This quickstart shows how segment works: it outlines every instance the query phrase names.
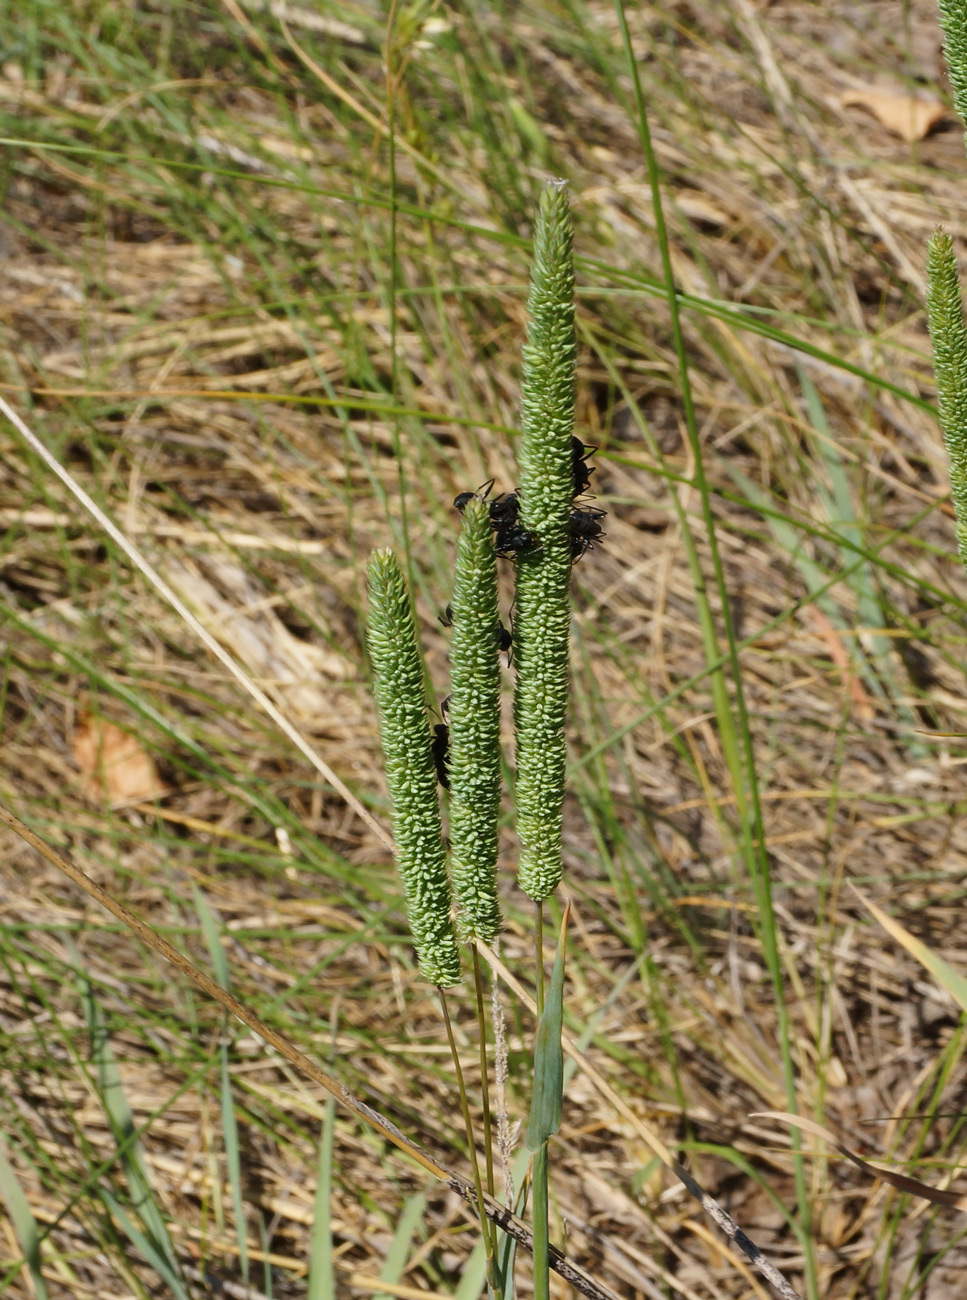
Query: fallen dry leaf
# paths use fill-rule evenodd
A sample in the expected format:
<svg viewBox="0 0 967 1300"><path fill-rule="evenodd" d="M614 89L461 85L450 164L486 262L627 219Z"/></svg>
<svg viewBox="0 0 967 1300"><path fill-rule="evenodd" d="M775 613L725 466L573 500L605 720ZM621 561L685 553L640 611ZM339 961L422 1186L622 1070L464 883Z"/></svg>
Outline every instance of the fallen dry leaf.
<svg viewBox="0 0 967 1300"><path fill-rule="evenodd" d="M79 716L73 742L74 758L83 776L82 786L86 796L100 802L107 800L113 808L166 796L168 789L158 774L154 760L144 749L136 738L104 719L82 711Z"/></svg>
<svg viewBox="0 0 967 1300"><path fill-rule="evenodd" d="M958 1192L945 1188L937 1188L878 1164L867 1161L840 1142L830 1130L805 1117L784 1112L766 1111L750 1114L749 1118L772 1118L786 1123L804 1132L820 1138L847 1159L868 1174L889 1184L898 1190L906 1192L935 1204L950 1206L962 1212L967 1211L967 1193Z"/></svg>
<svg viewBox="0 0 967 1300"><path fill-rule="evenodd" d="M947 110L940 101L923 99L898 92L894 93L875 90L852 90L841 95L841 103L845 106L858 106L868 109L887 129L903 138L908 143L922 139L947 116Z"/></svg>

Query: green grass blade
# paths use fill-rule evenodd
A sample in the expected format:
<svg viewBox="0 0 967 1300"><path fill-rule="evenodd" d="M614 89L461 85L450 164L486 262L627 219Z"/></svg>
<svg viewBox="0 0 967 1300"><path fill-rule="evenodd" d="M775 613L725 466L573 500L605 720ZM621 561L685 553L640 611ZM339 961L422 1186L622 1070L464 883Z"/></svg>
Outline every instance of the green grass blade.
<svg viewBox="0 0 967 1300"><path fill-rule="evenodd" d="M134 1209L144 1223L146 1234L134 1229L127 1215L122 1225L130 1240L146 1247L148 1260L165 1278L179 1296L185 1295L178 1259L153 1187L150 1172L141 1143L134 1136L136 1125L124 1092L120 1071L111 1046L106 1024L90 983L81 973L83 1002L92 1042L91 1059L97 1070L98 1093L115 1138L119 1142L120 1158ZM119 1204L111 1197L111 1205ZM109 1196L102 1188L102 1195Z"/></svg>
<svg viewBox="0 0 967 1300"><path fill-rule="evenodd" d="M392 1284L399 1283L405 1272L410 1256L413 1238L426 1210L426 1198L422 1195L415 1195L405 1201L388 1251L379 1275L381 1281ZM394 1300L388 1293L375 1292L372 1300ZM484 1247L483 1237L477 1246Z"/></svg>
<svg viewBox="0 0 967 1300"><path fill-rule="evenodd" d="M336 1291L331 1224L331 1211L335 1115L335 1100L330 1097L325 1101L323 1122L320 1138L316 1188L310 1249L307 1300L335 1300Z"/></svg>
<svg viewBox="0 0 967 1300"><path fill-rule="evenodd" d="M532 1179L533 1183L532 1202L533 1255L533 1288L534 1300L549 1300L549 1209L548 1154L547 1144L545 1142L534 1154L532 1164Z"/></svg>
<svg viewBox="0 0 967 1300"><path fill-rule="evenodd" d="M14 1170L8 1159L3 1146L0 1142L0 1198L5 1203L15 1235L22 1251L30 1274L36 1300L47 1300L48 1293L42 1273L38 1225Z"/></svg>
<svg viewBox="0 0 967 1300"><path fill-rule="evenodd" d="M192 1300L179 1275L177 1265L173 1264L166 1249L161 1245L155 1232L145 1232L135 1224L125 1208L106 1188L100 1188L100 1196L110 1213L112 1220L119 1226L140 1256L151 1266L166 1285L176 1300ZM145 1216L143 1205L138 1207L142 1219L146 1221L151 1216Z"/></svg>
<svg viewBox="0 0 967 1300"><path fill-rule="evenodd" d="M219 985L230 992L230 978L226 951L221 939L221 928L215 915L205 896L197 886L193 886L193 898L212 965L214 976Z"/></svg>
<svg viewBox="0 0 967 1300"><path fill-rule="evenodd" d="M677 366L684 417L710 555L728 645L731 684L735 705L734 717L723 674L714 674L712 681L722 744L730 770L737 807L745 861L756 898L763 955L774 989L777 1026L789 1110L794 1113L798 1103L790 1018L785 999L785 983L772 896L772 884L750 722L746 705L730 599L721 557L691 385L687 350L680 316L670 242L663 209L661 178L637 59L633 53L623 0L614 1L634 93L636 124L646 164ZM799 1136L793 1131L795 1181L804 1249L808 1300L819 1300L816 1259L811 1247L810 1203L803 1162L798 1154ZM714 628L706 629L702 616L706 658L710 661L719 653ZM700 615L704 602L704 580L699 572L696 585Z"/></svg>
<svg viewBox="0 0 967 1300"><path fill-rule="evenodd" d="M486 1244L482 1236L477 1242L470 1256L464 1265L460 1281L454 1293L453 1300L478 1300L486 1288L487 1278L487 1263ZM498 1269L503 1263L503 1255L505 1243L515 1244L511 1238L505 1235L500 1238L498 1245ZM506 1271L501 1268L499 1274L504 1280L504 1290L505 1300L512 1300L512 1295L506 1281Z"/></svg>
<svg viewBox="0 0 967 1300"><path fill-rule="evenodd" d="M220 1097L223 1144L238 1246L240 1271L246 1284L249 1276L248 1244L238 1127L231 1085L228 1044L222 1043L220 1047ZM230 991L230 978L226 951L221 939L219 924L205 896L197 887L193 885L193 897L212 964L215 978L226 991Z"/></svg>
<svg viewBox="0 0 967 1300"><path fill-rule="evenodd" d="M563 1051L561 1039L563 1024L563 993L565 973L566 938L569 913L569 907L564 912L554 965L535 1039L533 1096L525 1142L528 1149L537 1152L560 1127L563 1107Z"/></svg>

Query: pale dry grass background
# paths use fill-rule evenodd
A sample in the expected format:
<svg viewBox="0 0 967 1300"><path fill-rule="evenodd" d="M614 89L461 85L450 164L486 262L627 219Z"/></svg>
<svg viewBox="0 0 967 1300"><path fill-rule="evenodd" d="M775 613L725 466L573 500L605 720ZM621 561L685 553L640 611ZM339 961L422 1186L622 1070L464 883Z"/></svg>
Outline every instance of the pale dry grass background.
<svg viewBox="0 0 967 1300"><path fill-rule="evenodd" d="M801 1250L768 1191L795 1207L788 1151L749 1112L785 1107L771 990L747 916L751 897L734 848L731 796L705 679L641 722L654 703L705 666L673 491L699 527L657 274L653 216L610 7L435 11L416 44L395 107L402 126L395 395L387 298L389 250L387 173L381 12L342 5L328 31L293 10L290 33L332 83L319 82L266 11L158 6L117 11L35 8L48 45L36 61L23 31L0 71L3 135L101 152L5 145L0 312L2 390L359 795L386 816L359 621L363 564L372 546L404 540L397 446L406 478L406 528L431 679L444 695L446 642L435 616L446 602L455 526L449 498L491 476L510 487L530 213L544 175L566 175L573 185L581 291L580 436L600 446L595 491L609 510L607 543L577 566L574 735L574 795L568 804L568 890L576 904L569 1007L598 1064L791 1278L801 1284ZM962 1158L963 1037L958 1014L840 892L849 875L957 966L967 857L964 823L964 576L956 568L942 448L931 411L843 370L690 308L684 320L738 635L769 628L743 651L804 1109L862 1148L935 1182ZM415 977L386 855L5 429L2 438L0 593L6 615L2 795L17 813L198 960L208 961L190 888L197 884L223 923L234 987L423 1143L462 1163L443 1033L434 1003ZM932 397L922 305L924 241L938 219L965 236L963 137L954 122L910 147L840 96L859 87L935 87L941 68L931 5L780 3L637 8L630 16L663 170L679 285L695 297L770 309L765 321L922 398ZM228 1287L238 1282L237 1237L223 1160L216 1046L229 1034L253 1285L266 1289L261 1256L273 1256L273 1295L304 1295L321 1101L8 836L2 838L0 1125L45 1243L51 1296L163 1295L86 1179L116 1148L92 1075L79 972L94 985L156 1188L182 1259ZM576 1257L628 1295L743 1296L763 1291L577 1075L554 1159L557 1233ZM964 1257L955 1246L919 1288L916 1269L962 1230L957 1215L905 1205L846 1165L809 1160L820 1295L959 1295ZM475 1233L461 1204L423 1181L353 1124L338 1124L333 1208L340 1288L373 1293L403 1198L424 1189L430 1204L403 1283L452 1294ZM153 752L170 793L159 804L113 811L87 796L71 750L80 712L104 713ZM512 892L513 839L502 860L510 913L504 955L526 975L529 921ZM526 1109L530 1025L511 1008L513 1109ZM457 1009L472 1071L474 1035L469 1001ZM0 1257L20 1256L9 1223L0 1218ZM144 59L108 59L138 32ZM116 1161L98 1181L124 1191ZM6 1293L33 1294L24 1270Z"/></svg>

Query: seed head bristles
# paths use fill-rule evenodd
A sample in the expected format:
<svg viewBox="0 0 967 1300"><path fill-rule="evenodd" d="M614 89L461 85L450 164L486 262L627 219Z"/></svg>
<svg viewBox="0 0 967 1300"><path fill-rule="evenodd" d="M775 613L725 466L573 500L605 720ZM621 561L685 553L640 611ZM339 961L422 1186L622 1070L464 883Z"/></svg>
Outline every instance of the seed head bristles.
<svg viewBox="0 0 967 1300"><path fill-rule="evenodd" d="M408 919L423 976L438 986L447 987L460 981L460 962L451 915L451 894L448 880L421 663L407 589L396 558L390 550L375 551L369 563L369 649L373 666L387 781L392 802L398 866L405 893Z"/></svg>
<svg viewBox="0 0 967 1300"><path fill-rule="evenodd" d="M954 106L963 123L967 126L967 0L938 0L939 17L944 34L944 51L953 92Z"/></svg>
<svg viewBox="0 0 967 1300"><path fill-rule="evenodd" d="M566 185L553 181L543 191L535 233L527 337L523 353L520 526L536 537L538 546L522 553L516 560L516 614L514 622L514 657L517 668L514 710L517 751L517 811L521 853L517 878L523 890L537 903L554 891L562 875L561 843L566 753L564 732L568 691L569 582L571 562L570 515L575 488L571 443L575 409L574 381L576 357L574 324L572 238Z"/></svg>
<svg viewBox="0 0 967 1300"><path fill-rule="evenodd" d="M497 573L491 520L487 502L478 496L466 504L458 546L451 608L453 629L450 650L451 694L449 702L450 734L450 788L449 823L451 876L458 904L460 930L468 937L491 943L500 929L501 916L496 884L498 843L497 826L500 798L500 742Z"/></svg>
<svg viewBox="0 0 967 1300"><path fill-rule="evenodd" d="M956 518L956 536L961 563L967 570L967 339L957 266L950 235L940 228L928 240L927 270L928 278L927 307L938 398L939 419L949 459L949 471Z"/></svg>

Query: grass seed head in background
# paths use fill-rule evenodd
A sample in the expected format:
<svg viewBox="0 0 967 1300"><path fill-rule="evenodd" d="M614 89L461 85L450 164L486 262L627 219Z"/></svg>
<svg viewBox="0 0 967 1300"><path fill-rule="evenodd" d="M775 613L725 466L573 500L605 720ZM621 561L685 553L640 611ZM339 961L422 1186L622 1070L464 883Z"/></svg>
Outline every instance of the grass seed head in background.
<svg viewBox="0 0 967 1300"><path fill-rule="evenodd" d="M550 182L542 194L535 234L527 338L523 353L522 434L520 453L520 520L522 528L536 536L539 545L521 554L516 561L516 605L514 651L517 673L514 707L517 753L517 822L521 848L518 878L522 889L538 903L554 891L562 876L561 839L566 757L565 724L568 687L569 584L571 561L570 516L575 489L571 442L575 407L574 383L576 354L574 326L572 237L567 191L564 182Z"/></svg>
<svg viewBox="0 0 967 1300"><path fill-rule="evenodd" d="M927 262L928 283L927 306L938 397L939 419L950 463L949 470L956 517L956 535L961 562L967 570L967 340L958 272L951 237L939 228L929 240ZM967 0L937 0L944 36L944 50L954 94L955 109L967 126Z"/></svg>
<svg viewBox="0 0 967 1300"><path fill-rule="evenodd" d="M392 803L398 865L405 892L408 918L423 976L437 985L445 988L459 982L460 963L451 916L451 896L447 873L421 663L407 589L396 558L390 550L375 551L369 563L369 647L373 668L387 781Z"/></svg>
<svg viewBox="0 0 967 1300"><path fill-rule="evenodd" d="M951 236L939 229L929 239L927 261L928 283L927 306L938 397L939 419L949 459L949 470L956 517L956 534L961 562L967 570L967 339L957 267Z"/></svg>
<svg viewBox="0 0 967 1300"><path fill-rule="evenodd" d="M452 618L450 724L450 784L449 829L451 845L451 873L460 913L461 930L469 937L492 942L500 928L501 916L496 886L498 843L497 826L500 798L500 730L498 642L499 628L495 547L488 503L476 497L466 504L458 546L454 586L450 610Z"/></svg>
<svg viewBox="0 0 967 1300"><path fill-rule="evenodd" d="M967 0L938 0L939 17L944 34L944 50L952 87L955 108L962 121L967 126Z"/></svg>

